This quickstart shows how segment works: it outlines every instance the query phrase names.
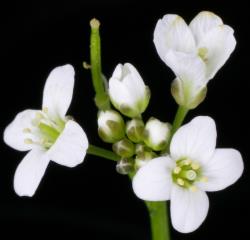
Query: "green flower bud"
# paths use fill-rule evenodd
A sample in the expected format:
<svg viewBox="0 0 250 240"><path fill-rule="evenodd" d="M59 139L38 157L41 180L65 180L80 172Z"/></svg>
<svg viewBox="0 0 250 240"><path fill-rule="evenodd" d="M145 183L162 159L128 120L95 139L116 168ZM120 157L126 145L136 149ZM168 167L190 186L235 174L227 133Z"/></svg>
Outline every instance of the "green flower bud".
<svg viewBox="0 0 250 240"><path fill-rule="evenodd" d="M152 150L148 147L143 143L144 144L136 144L135 148L135 152L137 155L142 153L146 151L150 151Z"/></svg>
<svg viewBox="0 0 250 240"><path fill-rule="evenodd" d="M137 143L142 142L143 140L144 123L143 122L141 119L132 119L126 123L126 133L128 137L132 142Z"/></svg>
<svg viewBox="0 0 250 240"><path fill-rule="evenodd" d="M122 116L117 112L113 110L108 110L104 111L100 111L98 115L98 133L101 139L105 142L110 143L114 143L124 138L125 134L125 125Z"/></svg>
<svg viewBox="0 0 250 240"><path fill-rule="evenodd" d="M157 154L151 151L145 151L143 152L142 152L138 154L137 155L135 159L135 168L138 169L145 165L147 163L152 159L157 157Z"/></svg>
<svg viewBox="0 0 250 240"><path fill-rule="evenodd" d="M148 147L149 147L155 151L159 151L164 150L167 146L168 141L170 136L171 125L168 123L166 123L162 122L155 118L150 118L146 124L144 131L144 141Z"/></svg>
<svg viewBox="0 0 250 240"><path fill-rule="evenodd" d="M113 151L118 155L124 158L128 158L133 156L135 152L135 147L133 143L131 141L126 138L123 139L119 141L114 144L113 145Z"/></svg>
<svg viewBox="0 0 250 240"><path fill-rule="evenodd" d="M207 91L207 86L195 86L192 82L188 82L182 81L178 78L177 78L172 82L171 89L171 93L177 103L178 104L188 109L193 109L195 108L205 99Z"/></svg>
<svg viewBox="0 0 250 240"><path fill-rule="evenodd" d="M116 171L121 174L123 175L127 175L129 173L134 170L134 165L132 159L131 159L123 158L125 159L121 159L120 162L119 160L116 166Z"/></svg>

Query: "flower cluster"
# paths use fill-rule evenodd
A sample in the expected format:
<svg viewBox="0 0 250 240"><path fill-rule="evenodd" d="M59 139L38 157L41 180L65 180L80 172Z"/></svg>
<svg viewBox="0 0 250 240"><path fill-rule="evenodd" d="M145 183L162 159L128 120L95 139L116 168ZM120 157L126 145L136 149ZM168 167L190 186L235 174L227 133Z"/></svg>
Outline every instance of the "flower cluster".
<svg viewBox="0 0 250 240"><path fill-rule="evenodd" d="M244 167L241 155L238 150L216 148L216 140L217 136L215 122L211 117L205 116L196 117L188 123L180 127L184 118L177 124L171 124L152 117L145 122L142 117L150 101L150 90L135 67L129 63L117 65L108 83L108 93L104 92L104 96L108 98L105 109L99 108L97 121L99 137L105 142L112 144L113 154L120 159L117 163L116 170L122 174L129 174L132 179L132 186L135 193L139 198L148 201L163 201L170 200L171 219L174 228L180 232L187 233L196 230L202 223L207 215L209 204L206 192L222 190L236 182L242 174ZM73 119L66 114L72 99L74 83L74 69L70 64L53 69L46 82L43 95L42 110L25 110L18 114L4 131L4 141L13 148L20 151L29 151L17 168L14 179L14 189L19 196L33 196L43 176L50 161L69 167L74 167L82 162L89 147L88 140L84 131ZM187 112L195 108L206 98L207 84L224 64L234 50L236 43L232 28L224 24L221 18L210 12L200 12L188 26L180 16L168 14L157 22L154 33L154 43L159 56L166 65L171 68L175 75L171 88L171 92L178 105ZM94 35L98 33L99 21L93 20ZM113 108L109 107L111 101Z"/></svg>

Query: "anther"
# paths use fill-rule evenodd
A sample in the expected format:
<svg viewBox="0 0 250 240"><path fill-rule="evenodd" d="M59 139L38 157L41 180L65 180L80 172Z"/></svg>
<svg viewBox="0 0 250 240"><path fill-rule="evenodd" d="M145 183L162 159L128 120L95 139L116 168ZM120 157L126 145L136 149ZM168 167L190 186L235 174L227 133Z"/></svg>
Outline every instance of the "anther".
<svg viewBox="0 0 250 240"><path fill-rule="evenodd" d="M189 159L185 160L184 160L183 164L184 162L184 165L189 165L193 162Z"/></svg>
<svg viewBox="0 0 250 240"><path fill-rule="evenodd" d="M175 167L173 172L176 174L179 174L181 172L181 168L177 166L178 167Z"/></svg>
<svg viewBox="0 0 250 240"><path fill-rule="evenodd" d="M45 113L48 113L48 107L43 107L42 111Z"/></svg>
<svg viewBox="0 0 250 240"><path fill-rule="evenodd" d="M195 186L193 185L192 186L191 185L189 189L191 190L189 191L195 192L199 189Z"/></svg>
<svg viewBox="0 0 250 240"><path fill-rule="evenodd" d="M205 183L208 182L208 178L205 176L203 176L200 180L200 181Z"/></svg>
<svg viewBox="0 0 250 240"><path fill-rule="evenodd" d="M201 166L197 163L192 163L191 166L193 170L198 170L200 167Z"/></svg>
<svg viewBox="0 0 250 240"><path fill-rule="evenodd" d="M33 144L33 140L29 138L25 139L24 138L24 143L27 144Z"/></svg>
<svg viewBox="0 0 250 240"><path fill-rule="evenodd" d="M36 119L40 119L39 120L43 118L43 116L40 112L36 112Z"/></svg>
<svg viewBox="0 0 250 240"><path fill-rule="evenodd" d="M31 133L31 129L27 128L24 128L23 131L23 133Z"/></svg>
<svg viewBox="0 0 250 240"><path fill-rule="evenodd" d="M184 186L185 183L183 179L179 178L177 180L177 184L181 186Z"/></svg>

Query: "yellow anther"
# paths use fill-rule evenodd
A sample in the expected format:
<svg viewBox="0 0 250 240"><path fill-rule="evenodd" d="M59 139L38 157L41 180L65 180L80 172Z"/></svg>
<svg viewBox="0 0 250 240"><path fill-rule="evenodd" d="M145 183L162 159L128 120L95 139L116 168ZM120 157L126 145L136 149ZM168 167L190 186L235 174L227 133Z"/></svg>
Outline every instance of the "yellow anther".
<svg viewBox="0 0 250 240"><path fill-rule="evenodd" d="M198 170L200 167L201 166L197 163L192 163L191 166L193 170Z"/></svg>
<svg viewBox="0 0 250 240"><path fill-rule="evenodd" d="M200 181L205 183L208 182L208 178L205 176L203 176L200 180Z"/></svg>
<svg viewBox="0 0 250 240"><path fill-rule="evenodd" d="M43 117L43 116L40 112L36 112L36 119L42 119Z"/></svg>
<svg viewBox="0 0 250 240"><path fill-rule="evenodd" d="M184 186L185 183L183 179L179 178L177 180L177 184L181 186Z"/></svg>
<svg viewBox="0 0 250 240"><path fill-rule="evenodd" d="M189 165L193 162L189 159L185 160L184 161L184 165Z"/></svg>
<svg viewBox="0 0 250 240"><path fill-rule="evenodd" d="M193 185L192 186L191 185L189 189L191 190L189 191L195 192L199 189L195 186Z"/></svg>
<svg viewBox="0 0 250 240"><path fill-rule="evenodd" d="M207 61L207 59L208 49L206 47L202 47L198 49L198 54L202 59L203 61Z"/></svg>
<svg viewBox="0 0 250 240"><path fill-rule="evenodd" d="M31 129L27 128L24 128L23 131L23 133L31 133Z"/></svg>
<svg viewBox="0 0 250 240"><path fill-rule="evenodd" d="M33 142L33 140L29 138L25 139L24 138L24 143L27 144L32 144Z"/></svg>
<svg viewBox="0 0 250 240"><path fill-rule="evenodd" d="M175 167L173 172L176 174L179 174L181 170L181 168L177 166L178 167Z"/></svg>
<svg viewBox="0 0 250 240"><path fill-rule="evenodd" d="M48 107L43 107L42 111L45 113L48 113Z"/></svg>

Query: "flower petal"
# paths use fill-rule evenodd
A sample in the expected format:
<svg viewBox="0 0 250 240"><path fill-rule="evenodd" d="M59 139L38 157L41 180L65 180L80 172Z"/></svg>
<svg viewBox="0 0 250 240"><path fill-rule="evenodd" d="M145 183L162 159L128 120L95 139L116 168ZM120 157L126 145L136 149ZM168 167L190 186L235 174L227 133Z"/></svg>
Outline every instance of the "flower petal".
<svg viewBox="0 0 250 240"><path fill-rule="evenodd" d="M173 185L171 192L171 201L170 205L171 213L171 218L173 227L178 231L182 233L188 233L193 231L197 229L202 223L205 219L207 215L209 207L209 201L206 193L202 191L198 190L194 192L176 185Z"/></svg>
<svg viewBox="0 0 250 240"><path fill-rule="evenodd" d="M170 50L165 56L165 60L166 64L170 67L177 77L181 79L183 81L189 81L195 83L195 85L204 86L205 86L207 82L205 78L206 70L206 66L202 60L194 54L187 54Z"/></svg>
<svg viewBox="0 0 250 240"><path fill-rule="evenodd" d="M15 173L14 180L14 188L16 193L20 196L27 196L32 197L36 191L43 176L49 163L49 159L45 151L37 148L30 151L24 158L18 166Z"/></svg>
<svg viewBox="0 0 250 240"><path fill-rule="evenodd" d="M64 117L70 105L72 99L74 84L74 74L75 74L74 70L72 66L68 64L68 65L61 66L54 69L53 69L48 78L45 85L44 89L43 98L43 102L42 107L48 109L49 116L64 119Z"/></svg>
<svg viewBox="0 0 250 240"><path fill-rule="evenodd" d="M216 128L214 120L212 118L205 116L198 116L200 117L195 117L192 121L184 125L180 128L177 131L174 135L171 142L170 149L171 157L176 160L183 158L189 158L194 161L200 162L202 164L206 163L212 156L215 150L217 133L216 132Z"/></svg>
<svg viewBox="0 0 250 240"><path fill-rule="evenodd" d="M235 48L236 44L236 41L234 35L233 36L234 31L232 28L226 25L221 25L208 32L201 42L199 44L198 49L206 49L207 52L205 56L207 68L207 78L210 79L214 77L214 76L217 72L225 63Z"/></svg>
<svg viewBox="0 0 250 240"><path fill-rule="evenodd" d="M150 161L144 166L140 168L136 174L133 179L133 189L138 198L145 200L152 201L160 201L169 200L172 182L171 172L175 165L175 163L168 157L159 157Z"/></svg>
<svg viewBox="0 0 250 240"><path fill-rule="evenodd" d="M240 152L234 149L216 149L214 154L210 161L204 166L203 175L207 177L209 181L205 182L199 183L200 188L206 191L216 191L221 190L233 184L239 179L243 172L244 166L242 158Z"/></svg>
<svg viewBox="0 0 250 240"><path fill-rule="evenodd" d="M189 26L195 38L197 44L197 46L200 42L208 32L214 28L219 26L223 24L223 22L221 18L213 13L208 11L202 11L192 20Z"/></svg>
<svg viewBox="0 0 250 240"><path fill-rule="evenodd" d="M29 129L31 132L33 128L32 124L32 120L35 119L36 113L39 111L35 110L25 110L17 114L13 121L7 126L4 132L4 137L3 137L6 144L15 149L21 151L27 151L33 148L33 146L34 145L25 143L25 139L30 139L35 141L34 137L36 137L34 135L29 133Z"/></svg>
<svg viewBox="0 0 250 240"><path fill-rule="evenodd" d="M74 167L79 164L83 162L88 146L88 140L86 135L80 125L73 121L69 120L66 124L64 129L63 131L54 144L48 151L47 155L48 154L51 160L61 165L63 165L69 167Z"/></svg>
<svg viewBox="0 0 250 240"><path fill-rule="evenodd" d="M161 19L159 19L156 25L154 32L154 43L157 51L160 57L164 62L165 60L165 56L167 52L171 49L175 51L178 51L188 53L193 52L195 49L195 42L191 31L185 22L180 16L172 14L167 14Z"/></svg>

